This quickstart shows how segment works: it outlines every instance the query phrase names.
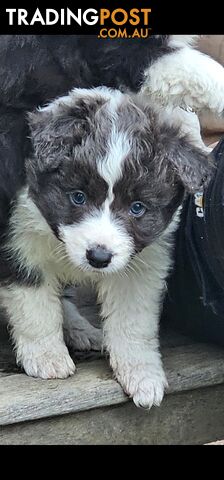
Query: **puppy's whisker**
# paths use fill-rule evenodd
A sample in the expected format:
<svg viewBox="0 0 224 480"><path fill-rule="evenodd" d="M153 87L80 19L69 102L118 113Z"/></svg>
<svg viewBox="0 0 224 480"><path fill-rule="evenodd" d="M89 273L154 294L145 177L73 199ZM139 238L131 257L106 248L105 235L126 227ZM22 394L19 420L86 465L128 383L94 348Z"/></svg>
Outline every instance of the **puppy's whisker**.
<svg viewBox="0 0 224 480"><path fill-rule="evenodd" d="M137 265L138 262L142 264L148 268L148 264L139 257L137 255L135 259L134 260L134 261Z"/></svg>
<svg viewBox="0 0 224 480"><path fill-rule="evenodd" d="M135 258L129 263L129 267L133 269L135 272L136 273L137 273L136 269L137 267L137 270L140 270L140 266L136 263Z"/></svg>
<svg viewBox="0 0 224 480"><path fill-rule="evenodd" d="M130 272L135 274L133 275L137 275L140 273L136 271L133 265L128 264L126 268L126 272Z"/></svg>
<svg viewBox="0 0 224 480"><path fill-rule="evenodd" d="M119 277L121 277L123 280L124 277L128 278L127 272L124 270L120 271L117 272Z"/></svg>

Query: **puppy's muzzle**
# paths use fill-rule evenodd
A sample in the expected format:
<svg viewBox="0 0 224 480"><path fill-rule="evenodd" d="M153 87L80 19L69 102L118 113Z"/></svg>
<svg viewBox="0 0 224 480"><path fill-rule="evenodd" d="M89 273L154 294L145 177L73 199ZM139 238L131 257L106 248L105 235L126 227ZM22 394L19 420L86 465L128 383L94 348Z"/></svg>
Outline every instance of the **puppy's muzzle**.
<svg viewBox="0 0 224 480"><path fill-rule="evenodd" d="M107 267L111 261L112 257L113 256L111 252L107 250L104 246L97 246L97 247L90 249L86 251L86 257L90 265L98 269Z"/></svg>

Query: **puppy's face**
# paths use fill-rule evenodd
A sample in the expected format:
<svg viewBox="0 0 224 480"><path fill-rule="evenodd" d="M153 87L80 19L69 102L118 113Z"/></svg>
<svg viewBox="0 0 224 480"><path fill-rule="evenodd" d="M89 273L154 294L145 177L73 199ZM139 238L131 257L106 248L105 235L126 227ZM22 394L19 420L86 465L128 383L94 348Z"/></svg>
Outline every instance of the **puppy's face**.
<svg viewBox="0 0 224 480"><path fill-rule="evenodd" d="M30 195L55 234L65 245L70 260L84 271L109 273L125 268L131 257L153 242L166 229L182 199L185 186L193 191L200 187L209 170L208 164L203 154L189 144L188 140L178 138L178 132L161 123L155 112L145 106L142 99L132 98L119 92L103 88L90 90L75 89L70 95L57 100L37 113L30 115L31 136L34 147L34 156L27 160L27 177Z"/></svg>

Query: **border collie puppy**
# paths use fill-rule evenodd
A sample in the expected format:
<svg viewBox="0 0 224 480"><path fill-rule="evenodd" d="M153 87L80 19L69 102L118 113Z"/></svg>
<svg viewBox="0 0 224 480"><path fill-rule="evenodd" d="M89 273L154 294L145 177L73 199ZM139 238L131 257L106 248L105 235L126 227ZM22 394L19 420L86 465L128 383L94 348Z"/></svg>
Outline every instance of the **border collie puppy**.
<svg viewBox="0 0 224 480"><path fill-rule="evenodd" d="M5 275L1 290L2 302L7 311L18 362L30 376L45 378L64 378L74 373L75 367L63 339L63 320L60 296L62 285L90 280L97 292L103 321L103 344L110 357L110 363L115 375L127 394L133 398L135 404L147 408L161 403L166 382L159 351L158 324L166 277L171 263L172 232L176 229L177 211L186 188L192 192L201 188L211 169L206 154L196 147L177 129L162 121L152 107L147 106L144 97L132 96L103 87L94 89L75 89L68 95L57 99L44 108L29 115L30 133L34 153L26 159L26 181L14 201L8 221L8 227L1 250L1 261Z"/></svg>

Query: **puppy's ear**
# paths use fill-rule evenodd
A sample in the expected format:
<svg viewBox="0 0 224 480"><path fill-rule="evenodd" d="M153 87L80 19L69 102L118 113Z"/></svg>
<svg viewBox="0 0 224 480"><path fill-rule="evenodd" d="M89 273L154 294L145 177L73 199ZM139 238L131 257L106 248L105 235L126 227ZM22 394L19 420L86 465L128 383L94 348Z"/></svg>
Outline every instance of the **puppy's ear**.
<svg viewBox="0 0 224 480"><path fill-rule="evenodd" d="M162 179L171 183L178 181L188 192L195 192L207 185L215 170L215 165L209 150L204 144L200 135L200 124L195 114L183 111L179 108L167 108L163 110L153 103L153 108L144 107L148 120L148 138L154 153L155 162L158 166L158 174Z"/></svg>
<svg viewBox="0 0 224 480"><path fill-rule="evenodd" d="M190 140L186 137L178 138L178 133L176 136L163 138L163 143L166 150L164 156L167 170L172 169L172 171L182 184L187 191L193 193L207 185L215 169L214 164L209 154L192 144Z"/></svg>
<svg viewBox="0 0 224 480"><path fill-rule="evenodd" d="M108 99L99 91L98 92L85 89L73 89L67 96L56 99L46 107L40 109L33 113L28 114L28 121L30 129L30 136L37 168L42 171L58 168L62 161L66 161L67 158L72 156L74 147L81 144L85 136L94 130L93 124L95 115L97 111Z"/></svg>
<svg viewBox="0 0 224 480"><path fill-rule="evenodd" d="M170 162L177 175L181 181L186 190L190 192L195 192L201 189L208 184L211 177L215 169L214 164L209 154L192 145L186 138L181 138L177 143L175 150L171 150L169 158Z"/></svg>
<svg viewBox="0 0 224 480"><path fill-rule="evenodd" d="M88 133L88 122L86 116L86 109L82 108L80 104L71 106L67 106L66 104L53 102L50 106L28 114L28 122L30 129L30 137L33 149L33 153L37 166L40 171L48 170L58 168L62 160L71 154L73 148L77 145L81 144L83 137Z"/></svg>

